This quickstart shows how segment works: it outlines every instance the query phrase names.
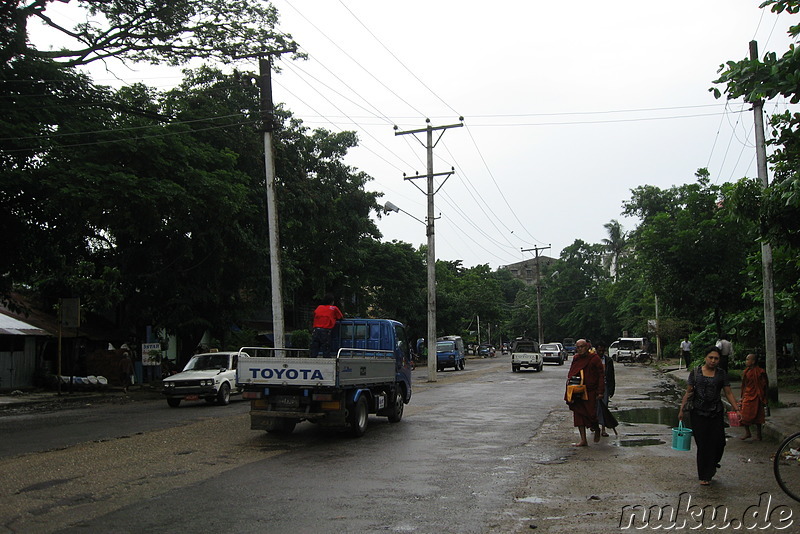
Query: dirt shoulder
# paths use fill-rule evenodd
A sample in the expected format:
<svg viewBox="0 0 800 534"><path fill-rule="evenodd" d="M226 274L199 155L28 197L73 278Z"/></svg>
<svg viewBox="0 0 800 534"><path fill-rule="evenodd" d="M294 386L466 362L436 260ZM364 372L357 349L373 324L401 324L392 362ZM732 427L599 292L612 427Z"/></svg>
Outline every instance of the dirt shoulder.
<svg viewBox="0 0 800 534"><path fill-rule="evenodd" d="M649 367L617 365L617 390L611 408L623 421L618 428L618 434L584 448L571 447L578 437L568 408L554 410L528 444L531 461L526 483L517 489L513 500L489 530L499 532L598 533L641 530L682 531L724 528L752 532L772 529L788 532L800 526L800 507L780 490L773 477L771 457L777 445L774 441L740 441L741 429L728 427L726 451L711 487L701 487L697 478L694 442L690 452L672 450L672 429L677 423L675 380ZM656 516L663 511L662 520Z"/></svg>

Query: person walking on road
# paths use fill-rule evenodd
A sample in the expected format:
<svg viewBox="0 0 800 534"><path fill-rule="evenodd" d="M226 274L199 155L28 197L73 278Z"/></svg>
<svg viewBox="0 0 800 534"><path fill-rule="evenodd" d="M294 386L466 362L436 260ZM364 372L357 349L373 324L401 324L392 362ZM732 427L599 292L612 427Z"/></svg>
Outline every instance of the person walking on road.
<svg viewBox="0 0 800 534"><path fill-rule="evenodd" d="M587 426L594 433L593 442L600 442L601 435L597 415L597 399L604 394L604 370L600 359L596 354L589 354L589 343L584 339L580 339L575 343L576 350L567 377L567 390L564 398L573 414L573 425L579 429L580 441L572 445L579 447L588 446L586 431ZM570 385L585 386L583 394L578 395L572 395Z"/></svg>
<svg viewBox="0 0 800 534"><path fill-rule="evenodd" d="M685 365L688 371L691 364L692 359L691 358L691 352L692 344L689 340L687 335L680 344L680 348Z"/></svg>
<svg viewBox="0 0 800 534"><path fill-rule="evenodd" d="M125 351L119 363L120 379L122 384L123 392L128 393L128 388L131 384L132 377L134 373L134 369L132 361L130 357L129 352Z"/></svg>
<svg viewBox="0 0 800 534"><path fill-rule="evenodd" d="M331 332L338 320L343 318L343 314L334 303L335 301L333 293L326 294L322 304L317 307L314 312L312 340L309 351L310 358L317 358L321 350L324 358L330 358L330 346Z"/></svg>
<svg viewBox="0 0 800 534"><path fill-rule="evenodd" d="M608 406L611 397L613 397L615 390L615 379L614 362L606 353L607 347L605 341L598 341L595 345L596 352L603 365L604 371L604 391L597 401L597 415L602 437L609 437L605 427L612 428L616 434L615 428L619 425L616 420L610 412Z"/></svg>
<svg viewBox="0 0 800 534"><path fill-rule="evenodd" d="M756 439L762 441L762 426L765 421L765 414L764 407L767 401L768 377L766 371L760 367L755 354L751 353L746 357L745 363L746 367L742 374L740 398L741 424L745 430L745 434L739 439L746 440L752 437L749 425L755 425Z"/></svg>
<svg viewBox="0 0 800 534"><path fill-rule="evenodd" d="M720 349L713 346L706 349L705 363L690 372L686 391L682 399L678 416L681 421L686 414L687 403L691 398L692 402L690 410L692 431L696 443L697 455L696 460L698 477L702 486L710 485L722 458L726 442L725 437L723 416L725 411L721 396L723 392L732 407L737 407L738 403L731 389L727 372L719 368L720 356Z"/></svg>
<svg viewBox="0 0 800 534"><path fill-rule="evenodd" d="M716 345L720 350L719 352L720 356L719 368L727 372L729 364L730 359L733 353L733 347L728 334L723 334Z"/></svg>

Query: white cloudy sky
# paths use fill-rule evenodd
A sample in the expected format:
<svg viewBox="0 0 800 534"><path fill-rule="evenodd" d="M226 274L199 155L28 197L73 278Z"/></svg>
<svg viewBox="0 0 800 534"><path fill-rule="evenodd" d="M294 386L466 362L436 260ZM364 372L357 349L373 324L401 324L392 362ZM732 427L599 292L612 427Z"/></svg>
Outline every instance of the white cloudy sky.
<svg viewBox="0 0 800 534"><path fill-rule="evenodd" d="M274 0L281 15L280 30L294 36L310 60L292 63L287 56L280 61L281 72L273 77L274 97L312 128L358 130L362 146L352 151L348 163L373 177L370 188L418 219L426 218L426 196L402 176L426 173L424 137L394 136L393 125L403 130L423 128L427 117L433 126L455 124L463 115L465 127L446 130L434 151L434 172L455 171L436 196L436 249L439 260L462 260L465 266L488 264L493 268L531 256L519 250L552 245L544 254L556 256L577 238L594 244L607 236L603 225L616 217L629 230L637 221L621 217L621 205L638 185L649 184L664 188L693 181L696 169L706 166L717 183L756 175L751 110L740 101L715 100L708 91L722 62L747 57L749 40L758 40L760 53L787 50L790 17L759 9L760 0L578 1L504 0L481 2L466 0ZM386 240L402 240L417 246L426 242L424 225L403 213L393 213L377 222ZM175 73L138 66L123 68L110 65L118 79L166 88L178 81ZM94 70L95 81L112 84L108 74ZM784 102L769 102L767 112L785 109ZM239 67L257 70L255 63Z"/></svg>

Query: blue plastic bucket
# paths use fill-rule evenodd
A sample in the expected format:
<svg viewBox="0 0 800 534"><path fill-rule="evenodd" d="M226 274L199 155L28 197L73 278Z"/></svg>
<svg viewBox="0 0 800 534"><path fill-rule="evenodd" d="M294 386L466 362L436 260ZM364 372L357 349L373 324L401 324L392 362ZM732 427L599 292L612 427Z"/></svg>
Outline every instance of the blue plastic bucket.
<svg viewBox="0 0 800 534"><path fill-rule="evenodd" d="M691 447L692 429L684 427L681 420L678 427L672 429L673 434L672 445L672 449L682 451L690 451Z"/></svg>

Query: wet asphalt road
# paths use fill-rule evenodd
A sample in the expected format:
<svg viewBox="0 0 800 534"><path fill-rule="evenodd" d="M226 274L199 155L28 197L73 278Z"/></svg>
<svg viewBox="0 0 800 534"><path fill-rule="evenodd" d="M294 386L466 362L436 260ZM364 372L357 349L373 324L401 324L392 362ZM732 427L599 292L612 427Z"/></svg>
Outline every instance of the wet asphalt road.
<svg viewBox="0 0 800 534"><path fill-rule="evenodd" d="M21 513L2 524L32 532L333 532L485 532L511 499L513 490L522 483L531 457L547 451L532 451L528 444L552 408L563 410L562 392L567 366L546 365L543 372L511 373L508 355L494 359L470 360L465 371L442 371L436 384L427 383L427 368L417 368L414 395L400 424L391 424L383 417L371 417L366 435L358 440L303 422L291 436L282 438L249 430L246 402L225 407L187 406L172 411L162 402L132 404L115 413L112 406L91 408L49 421L50 431L62 436L68 427L72 437L47 439L47 431L26 420L15 438L22 443L33 439L50 444L39 451L67 446L64 450L4 459L0 469L12 469L31 456L49 466L59 461L69 464L94 459L106 466L102 477L81 488L82 475L69 472L30 474L31 483L16 490L22 505L51 514L50 518ZM120 426L102 438L89 431L111 416ZM82 431L92 443L72 446ZM183 415L190 419L175 427L175 420ZM65 505L53 506L54 495ZM107 463L109 455L122 461ZM0 505L0 514L10 513Z"/></svg>

